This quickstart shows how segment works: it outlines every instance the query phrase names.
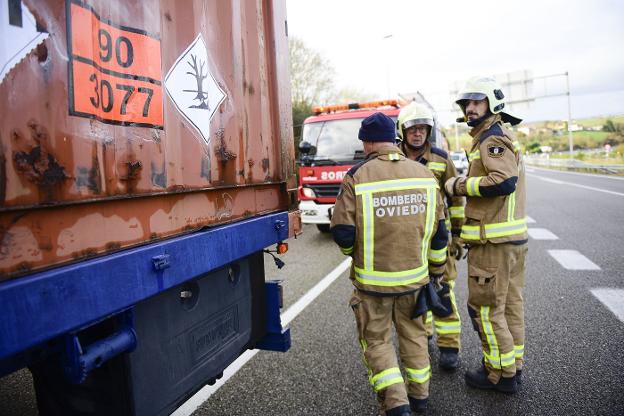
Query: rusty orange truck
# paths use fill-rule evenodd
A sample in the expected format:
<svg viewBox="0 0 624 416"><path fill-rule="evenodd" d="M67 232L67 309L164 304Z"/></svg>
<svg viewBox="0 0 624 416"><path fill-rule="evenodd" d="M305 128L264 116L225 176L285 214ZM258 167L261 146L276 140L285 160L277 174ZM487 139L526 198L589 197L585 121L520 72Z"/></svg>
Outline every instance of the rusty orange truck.
<svg viewBox="0 0 624 416"><path fill-rule="evenodd" d="M0 367L0 377L26 366L32 371L40 414L78 414L88 409L94 415L167 415L206 383L214 382L228 365L250 347L287 351L291 334L279 324L281 288L277 282L265 281L264 258L268 247L282 253L288 248L284 241L300 232L290 103L285 2L66 0L1 1L0 35L11 40L0 54Z"/></svg>

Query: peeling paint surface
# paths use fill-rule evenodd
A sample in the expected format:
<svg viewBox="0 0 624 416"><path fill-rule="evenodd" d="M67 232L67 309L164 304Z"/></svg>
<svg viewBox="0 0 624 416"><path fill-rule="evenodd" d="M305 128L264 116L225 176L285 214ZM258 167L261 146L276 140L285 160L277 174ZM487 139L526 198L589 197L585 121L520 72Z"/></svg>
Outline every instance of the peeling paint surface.
<svg viewBox="0 0 624 416"><path fill-rule="evenodd" d="M58 235L56 255L60 257L74 255L78 256L87 248L94 249L104 247L109 243L114 240L113 237L121 237L125 240L139 239L143 234L143 229L137 218L133 218L125 220L116 215L106 217L101 214L94 213L81 218L74 224L70 227L62 229ZM120 231L124 231L122 237Z"/></svg>

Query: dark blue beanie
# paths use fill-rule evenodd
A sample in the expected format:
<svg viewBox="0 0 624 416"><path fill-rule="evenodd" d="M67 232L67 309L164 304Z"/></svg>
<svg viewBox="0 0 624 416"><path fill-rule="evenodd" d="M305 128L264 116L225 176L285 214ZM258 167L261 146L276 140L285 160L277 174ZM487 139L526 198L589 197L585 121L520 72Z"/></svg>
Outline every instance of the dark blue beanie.
<svg viewBox="0 0 624 416"><path fill-rule="evenodd" d="M369 116L362 121L358 136L359 139L364 141L379 142L389 142L394 143L396 139L396 134L395 123L391 118L380 112L378 112Z"/></svg>

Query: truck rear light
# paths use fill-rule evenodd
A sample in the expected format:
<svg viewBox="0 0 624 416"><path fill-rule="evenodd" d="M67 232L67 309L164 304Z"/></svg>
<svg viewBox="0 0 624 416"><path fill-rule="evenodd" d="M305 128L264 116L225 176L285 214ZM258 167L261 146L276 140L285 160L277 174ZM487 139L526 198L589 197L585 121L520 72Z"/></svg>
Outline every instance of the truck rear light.
<svg viewBox="0 0 624 416"><path fill-rule="evenodd" d="M316 175L314 175L314 170L312 169L308 169L306 172L306 176L308 177L312 177Z"/></svg>
<svg viewBox="0 0 624 416"><path fill-rule="evenodd" d="M277 254L285 254L288 250L288 243L285 243L283 242L278 244L276 250Z"/></svg>

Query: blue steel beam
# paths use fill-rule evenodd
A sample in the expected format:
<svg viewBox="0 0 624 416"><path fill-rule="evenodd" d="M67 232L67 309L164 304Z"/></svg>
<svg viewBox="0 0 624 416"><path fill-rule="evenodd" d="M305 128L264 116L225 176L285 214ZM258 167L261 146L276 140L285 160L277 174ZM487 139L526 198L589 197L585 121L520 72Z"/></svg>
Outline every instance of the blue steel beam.
<svg viewBox="0 0 624 416"><path fill-rule="evenodd" d="M61 335L90 325L170 288L226 265L288 238L288 212L280 212L222 226L89 260L5 282L0 284L0 364L8 357Z"/></svg>

